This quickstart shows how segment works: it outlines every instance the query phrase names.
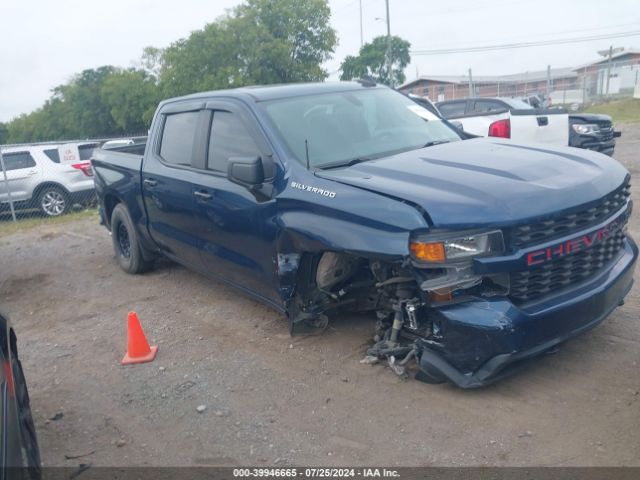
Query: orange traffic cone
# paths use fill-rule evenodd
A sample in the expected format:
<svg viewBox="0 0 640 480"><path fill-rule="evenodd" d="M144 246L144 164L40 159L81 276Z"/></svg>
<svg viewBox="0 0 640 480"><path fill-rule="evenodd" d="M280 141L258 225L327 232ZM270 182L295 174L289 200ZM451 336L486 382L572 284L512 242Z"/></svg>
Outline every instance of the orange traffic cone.
<svg viewBox="0 0 640 480"><path fill-rule="evenodd" d="M128 312L128 347L127 352L121 362L122 365L149 362L153 361L158 351L158 346L150 346L142 329L136 312Z"/></svg>

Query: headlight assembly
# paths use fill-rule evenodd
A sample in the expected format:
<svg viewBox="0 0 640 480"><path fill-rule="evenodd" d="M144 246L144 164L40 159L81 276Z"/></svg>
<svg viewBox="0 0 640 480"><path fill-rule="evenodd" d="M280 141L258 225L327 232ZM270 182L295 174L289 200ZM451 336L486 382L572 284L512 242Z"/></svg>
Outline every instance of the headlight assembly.
<svg viewBox="0 0 640 480"><path fill-rule="evenodd" d="M501 230L491 231L493 232L479 233L471 233L459 236L441 237L433 235L418 235L410 240L410 249L414 259L422 262L435 263L440 264L467 260L473 257L495 255L504 252L504 242Z"/></svg>
<svg viewBox="0 0 640 480"><path fill-rule="evenodd" d="M457 290L468 289L482 283L483 276L475 274L473 266L473 258L504 254L505 248L502 232L497 230L488 232L472 232L440 234L419 234L412 236L409 246L414 264L419 270L421 279L420 286L422 290L430 292L432 296L450 295ZM500 286L501 291L508 291L508 280L505 281L505 275L489 276L485 277Z"/></svg>
<svg viewBox="0 0 640 480"><path fill-rule="evenodd" d="M575 132L582 135L594 134L599 133L599 126L596 124L573 124L572 127Z"/></svg>

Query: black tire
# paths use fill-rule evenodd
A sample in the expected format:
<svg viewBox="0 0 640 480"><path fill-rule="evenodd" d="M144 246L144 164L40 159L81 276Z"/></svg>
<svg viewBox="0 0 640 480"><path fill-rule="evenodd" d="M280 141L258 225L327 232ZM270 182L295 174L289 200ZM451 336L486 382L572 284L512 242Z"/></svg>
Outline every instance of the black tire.
<svg viewBox="0 0 640 480"><path fill-rule="evenodd" d="M18 359L17 353L14 349L12 353L12 366L17 404L18 408L19 420L23 457L30 478L37 479L41 477L41 462L35 427L31 411L29 395L21 363Z"/></svg>
<svg viewBox="0 0 640 480"><path fill-rule="evenodd" d="M65 190L60 187L54 186L49 186L42 188L38 195L38 207L43 214L50 217L54 217L59 216L68 212L72 205L69 195Z"/></svg>
<svg viewBox="0 0 640 480"><path fill-rule="evenodd" d="M143 255L143 249L139 241L138 235L128 211L124 205L120 203L114 208L111 218L111 234L114 248L117 259L122 269L128 273L133 274L143 273L151 268L153 262L146 261Z"/></svg>

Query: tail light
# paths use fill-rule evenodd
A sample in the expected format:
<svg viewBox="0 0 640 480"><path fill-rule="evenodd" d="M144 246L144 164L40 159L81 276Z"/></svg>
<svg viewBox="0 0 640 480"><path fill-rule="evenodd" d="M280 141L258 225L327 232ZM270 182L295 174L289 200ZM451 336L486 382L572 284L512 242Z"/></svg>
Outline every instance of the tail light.
<svg viewBox="0 0 640 480"><path fill-rule="evenodd" d="M91 165L89 161L85 161L87 162L83 162L70 165L76 169L81 170L86 176L91 177L93 176L93 171L92 173Z"/></svg>
<svg viewBox="0 0 640 480"><path fill-rule="evenodd" d="M490 124L489 129L488 135L492 137L510 138L510 119L502 119L504 120L499 120Z"/></svg>

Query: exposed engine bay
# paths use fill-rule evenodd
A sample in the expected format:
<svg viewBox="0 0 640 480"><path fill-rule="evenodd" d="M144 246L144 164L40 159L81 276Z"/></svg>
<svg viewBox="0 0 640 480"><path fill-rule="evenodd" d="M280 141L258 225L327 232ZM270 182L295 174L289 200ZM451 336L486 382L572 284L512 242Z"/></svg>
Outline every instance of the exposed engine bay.
<svg viewBox="0 0 640 480"><path fill-rule="evenodd" d="M443 336L437 308L466 301L470 299L507 294L509 283L499 276L495 278L474 276L470 265L460 264L433 267L420 264L409 258L397 262L359 258L346 253L326 252L319 255L305 256L301 259L295 305L290 314L289 321L291 334L305 334L320 333L328 326L328 317L341 312L374 311L377 319L373 336L374 343L367 351L362 363L373 364L383 361L399 376L407 377L407 367L412 360L420 360L421 352L427 344L437 348ZM444 380L420 370L415 377L421 380L433 383Z"/></svg>

